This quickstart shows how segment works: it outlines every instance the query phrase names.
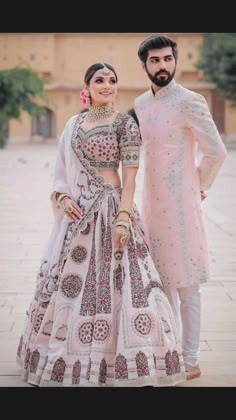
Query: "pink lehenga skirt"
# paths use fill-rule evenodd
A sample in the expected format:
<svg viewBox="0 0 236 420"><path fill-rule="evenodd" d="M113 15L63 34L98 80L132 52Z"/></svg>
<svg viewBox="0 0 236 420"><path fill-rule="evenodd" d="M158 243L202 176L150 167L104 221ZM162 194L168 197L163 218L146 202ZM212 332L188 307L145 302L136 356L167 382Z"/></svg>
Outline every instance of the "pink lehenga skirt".
<svg viewBox="0 0 236 420"><path fill-rule="evenodd" d="M181 347L177 340L175 323L171 309L146 244L135 204L129 227L129 241L123 253L119 250L115 250L113 242L115 216L120 204L120 189L113 188L107 191L98 210L94 212L93 217L83 230L78 233L75 222L68 223L57 262L53 264L43 258L37 278L37 284L35 294L27 314L24 330L18 346L17 359L21 366L23 379L29 383L40 386L67 386L71 387L88 386L173 386L186 380Z"/></svg>

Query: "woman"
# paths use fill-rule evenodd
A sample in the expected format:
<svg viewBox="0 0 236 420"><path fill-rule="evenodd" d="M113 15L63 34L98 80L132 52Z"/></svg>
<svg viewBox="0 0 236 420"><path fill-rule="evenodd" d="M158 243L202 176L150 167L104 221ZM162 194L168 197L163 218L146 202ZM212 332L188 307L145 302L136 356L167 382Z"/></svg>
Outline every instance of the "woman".
<svg viewBox="0 0 236 420"><path fill-rule="evenodd" d="M144 385L165 386L174 385L185 380L185 374L181 351L176 336L173 316L160 280L149 254L140 223L138 211L133 201L135 189L135 179L139 162L140 134L137 124L131 116L115 109L114 104L117 91L117 74L110 64L97 63L89 67L85 75L85 84L81 96L89 110L69 118L59 143L52 197L55 213L55 223L43 257L37 279L36 291L28 312L24 332L20 340L17 357L22 367L24 380L39 386L140 386ZM122 183L118 172L120 160L122 164Z"/></svg>

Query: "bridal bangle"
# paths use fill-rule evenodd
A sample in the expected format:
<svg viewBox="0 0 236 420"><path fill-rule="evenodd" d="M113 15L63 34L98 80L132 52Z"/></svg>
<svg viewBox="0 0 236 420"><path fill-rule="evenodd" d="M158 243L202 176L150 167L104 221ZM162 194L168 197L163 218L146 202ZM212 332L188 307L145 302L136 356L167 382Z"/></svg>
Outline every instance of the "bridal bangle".
<svg viewBox="0 0 236 420"><path fill-rule="evenodd" d="M117 219L115 222L115 226L122 226L128 229L129 225L129 221L127 220L121 219Z"/></svg>
<svg viewBox="0 0 236 420"><path fill-rule="evenodd" d="M124 213L123 212L128 214L130 218L131 214L131 210L129 210L129 209L124 207L123 209L122 207L120 208L119 209L117 213L117 217L120 213Z"/></svg>

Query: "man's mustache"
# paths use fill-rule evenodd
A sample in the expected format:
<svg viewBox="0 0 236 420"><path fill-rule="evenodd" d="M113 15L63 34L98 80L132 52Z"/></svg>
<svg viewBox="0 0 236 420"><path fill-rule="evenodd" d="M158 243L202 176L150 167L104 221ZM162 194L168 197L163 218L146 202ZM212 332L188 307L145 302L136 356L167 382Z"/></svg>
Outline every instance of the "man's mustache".
<svg viewBox="0 0 236 420"><path fill-rule="evenodd" d="M170 73L166 71L161 71L161 70L155 74L155 77L159 75L160 74L165 74L170 75Z"/></svg>

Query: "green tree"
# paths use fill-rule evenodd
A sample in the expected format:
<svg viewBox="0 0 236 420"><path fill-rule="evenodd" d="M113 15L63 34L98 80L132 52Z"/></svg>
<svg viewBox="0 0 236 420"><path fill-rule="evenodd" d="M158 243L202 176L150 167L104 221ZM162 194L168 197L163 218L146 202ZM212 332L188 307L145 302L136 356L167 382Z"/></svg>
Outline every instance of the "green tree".
<svg viewBox="0 0 236 420"><path fill-rule="evenodd" d="M0 148L3 148L6 142L8 130L8 124L11 119L20 119L21 111L23 110L34 116L42 115L45 111L44 106L37 103L37 99L40 98L46 102L46 97L44 91L44 87L47 81L47 80L39 75L29 67L21 68L23 67L13 67L15 68L0 71Z"/></svg>
<svg viewBox="0 0 236 420"><path fill-rule="evenodd" d="M203 43L200 47L200 57L196 65L196 67L202 70L204 75L207 80L215 84L215 91L223 94L225 98L236 101L236 33L208 33L204 35Z"/></svg>

